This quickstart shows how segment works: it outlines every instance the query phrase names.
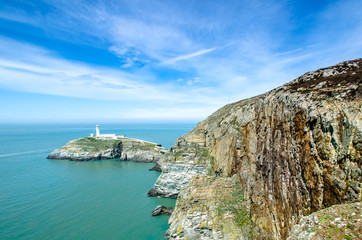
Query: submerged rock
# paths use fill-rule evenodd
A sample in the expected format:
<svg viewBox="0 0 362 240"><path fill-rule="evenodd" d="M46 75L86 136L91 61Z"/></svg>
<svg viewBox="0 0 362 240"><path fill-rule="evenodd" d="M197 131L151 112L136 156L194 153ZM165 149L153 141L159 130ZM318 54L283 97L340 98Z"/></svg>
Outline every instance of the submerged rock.
<svg viewBox="0 0 362 240"><path fill-rule="evenodd" d="M171 215L174 209L171 207L166 207L162 205L158 205L152 212L152 216L167 215Z"/></svg>

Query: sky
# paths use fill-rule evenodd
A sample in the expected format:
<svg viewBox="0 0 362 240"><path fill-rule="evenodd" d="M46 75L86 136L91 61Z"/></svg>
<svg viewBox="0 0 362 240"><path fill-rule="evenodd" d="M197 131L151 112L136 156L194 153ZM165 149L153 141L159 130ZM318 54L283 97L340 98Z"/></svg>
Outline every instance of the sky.
<svg viewBox="0 0 362 240"><path fill-rule="evenodd" d="M360 0L329 1L325 0L226 0L196 0L154 0L150 1L94 0L38 0L0 0L0 122L24 123L31 122L199 122L224 105L236 101L264 93L310 71L362 56L362 4Z"/></svg>

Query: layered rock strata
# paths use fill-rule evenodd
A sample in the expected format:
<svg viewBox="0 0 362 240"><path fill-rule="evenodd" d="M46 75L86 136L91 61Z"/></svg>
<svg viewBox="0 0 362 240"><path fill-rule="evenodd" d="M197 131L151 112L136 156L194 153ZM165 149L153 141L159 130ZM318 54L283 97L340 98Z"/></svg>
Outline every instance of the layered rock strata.
<svg viewBox="0 0 362 240"><path fill-rule="evenodd" d="M122 154L120 157L120 161L124 161L147 162L157 162L163 158L163 154L161 152L165 150L160 144L156 144L151 142L135 139L129 138L123 138L121 139L122 143Z"/></svg>
<svg viewBox="0 0 362 240"><path fill-rule="evenodd" d="M48 159L58 159L78 161L85 161L105 159L118 159L122 161L156 162L162 158L161 150L165 150L157 144L132 138L109 139L105 139L90 137L76 139L69 142L64 146L55 150L49 154Z"/></svg>
<svg viewBox="0 0 362 240"><path fill-rule="evenodd" d="M205 139L203 136L204 132L197 129L196 129L178 139L173 147L165 154L163 159L157 163L161 166L161 173L154 186L148 193L149 196L158 196L170 198L176 198L179 193L189 182L193 176L202 175L206 175L209 162L211 158L205 145Z"/></svg>
<svg viewBox="0 0 362 240"><path fill-rule="evenodd" d="M162 172L155 184L153 188L148 192L148 196L159 196L169 198L176 198L179 193L189 182L192 177L198 175L204 175L206 171L204 167L191 163L186 162L178 163L168 163L166 162L161 165Z"/></svg>
<svg viewBox="0 0 362 240"><path fill-rule="evenodd" d="M189 156L191 161L196 165L200 164L208 174L225 178L236 176L240 182L238 189L242 192L243 205L248 211L250 222L250 231L244 230L245 225L241 225L242 234L235 239L251 238L262 239L286 239L293 225L297 223L302 216L306 216L321 209L337 204L361 200L361 190L362 162L361 158L362 144L362 59L358 59L338 64L334 66L307 73L291 82L262 95L227 105L219 110L203 121L191 132L178 140L174 148L183 148L182 155ZM216 219L212 213L205 215L212 207L213 203L198 204L200 196L190 193L204 192L205 186L188 178L186 188L181 184L181 193L170 221L169 238L183 239L187 231L196 233L199 238L212 239L218 231L213 224L208 224L205 230L197 224L201 219ZM207 153L206 162L197 162L201 152L192 157L193 149L188 146L198 146ZM227 184L219 184L213 187L220 189L229 188ZM182 160L177 159L172 164L179 164ZM228 230L224 230L223 237L228 236ZM206 190L213 192L213 188Z"/></svg>

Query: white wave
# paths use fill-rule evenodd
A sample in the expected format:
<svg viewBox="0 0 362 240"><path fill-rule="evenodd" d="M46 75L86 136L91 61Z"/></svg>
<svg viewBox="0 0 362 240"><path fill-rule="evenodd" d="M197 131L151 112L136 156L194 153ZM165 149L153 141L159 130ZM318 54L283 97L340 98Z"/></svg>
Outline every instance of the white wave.
<svg viewBox="0 0 362 240"><path fill-rule="evenodd" d="M43 149L41 150L35 150L23 152L14 153L6 154L0 154L0 158L15 156L28 154L35 153L40 153L52 150L54 149Z"/></svg>

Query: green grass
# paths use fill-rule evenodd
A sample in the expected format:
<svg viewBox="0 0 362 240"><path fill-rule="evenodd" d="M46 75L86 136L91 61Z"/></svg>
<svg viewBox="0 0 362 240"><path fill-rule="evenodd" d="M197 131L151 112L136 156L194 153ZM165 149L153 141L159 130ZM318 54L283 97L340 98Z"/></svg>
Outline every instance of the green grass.
<svg viewBox="0 0 362 240"><path fill-rule="evenodd" d="M129 148L132 149L140 149L144 150L149 149L154 149L156 146L156 144L151 143L147 142L141 143L143 142L130 142L129 144Z"/></svg>
<svg viewBox="0 0 362 240"><path fill-rule="evenodd" d="M166 162L174 162L183 160L182 155L183 155L183 151L181 150L176 150L178 151L168 154L168 155L165 159Z"/></svg>
<svg viewBox="0 0 362 240"><path fill-rule="evenodd" d="M214 175L215 171L214 173L215 168L214 170L215 161L214 157L211 157L210 160L210 167L208 169L208 175L210 176Z"/></svg>
<svg viewBox="0 0 362 240"><path fill-rule="evenodd" d="M197 164L205 165L209 165L208 164L214 161L212 155L211 157L207 148L203 148L205 149L202 149L199 157L199 162L198 160ZM213 162L212 165L213 167Z"/></svg>
<svg viewBox="0 0 362 240"><path fill-rule="evenodd" d="M178 151L174 153L174 156L177 158L181 157L183 152L182 151Z"/></svg>
<svg viewBox="0 0 362 240"><path fill-rule="evenodd" d="M234 214L236 223L237 223L240 228L251 225L251 220L250 215L248 211L244 205L245 200L244 198L244 194L239 183L236 186L236 190L230 195L232 195L231 199L224 199L222 200L217 208L217 211L219 216L225 212L230 211ZM252 238L253 233L251 228L249 234Z"/></svg>
<svg viewBox="0 0 362 240"><path fill-rule="evenodd" d="M242 227L246 225L250 225L251 221L249 214L244 205L242 204L245 200L243 196L243 191L238 188L235 192L232 193L233 199L227 203L229 205L231 210L234 214L236 218L237 219L235 219L239 226L240 227Z"/></svg>
<svg viewBox="0 0 362 240"><path fill-rule="evenodd" d="M354 230L356 227L354 224L348 223L347 226L349 229Z"/></svg>
<svg viewBox="0 0 362 240"><path fill-rule="evenodd" d="M207 158L209 157L209 153L207 149L203 149L201 156Z"/></svg>
<svg viewBox="0 0 362 240"><path fill-rule="evenodd" d="M103 150L105 150L113 148L117 148L117 147L121 140L105 139L98 139L91 137L85 137L87 138L82 138L75 141L74 144L80 148L84 151L89 152L95 152Z"/></svg>
<svg viewBox="0 0 362 240"><path fill-rule="evenodd" d="M322 224L324 224L326 221L327 220L331 219L330 218L330 216L326 215L320 215L319 218Z"/></svg>

